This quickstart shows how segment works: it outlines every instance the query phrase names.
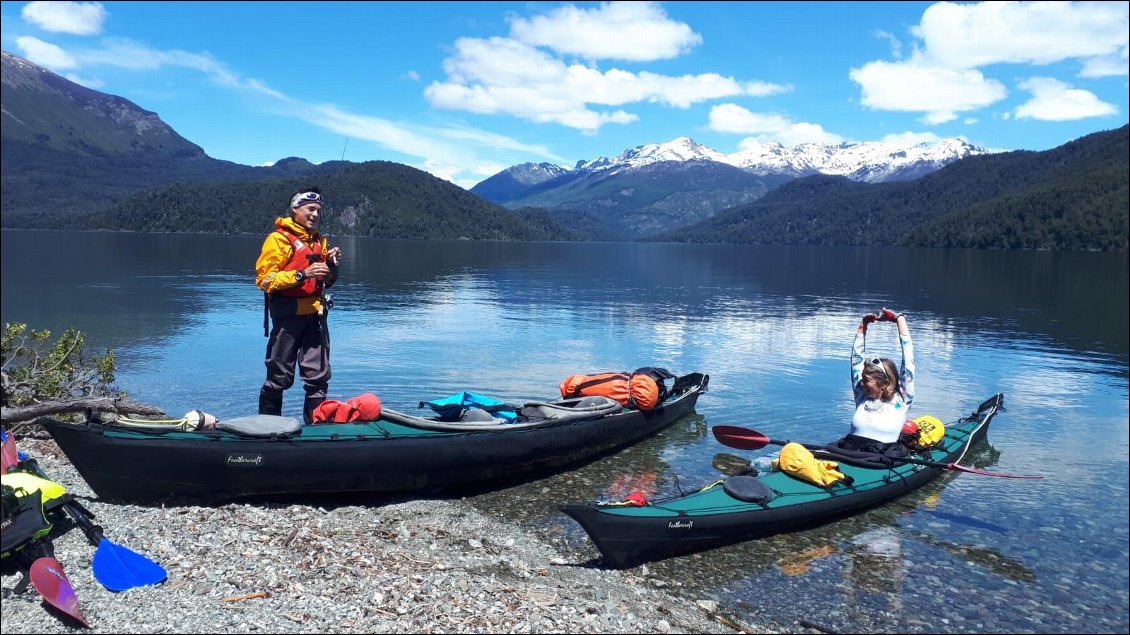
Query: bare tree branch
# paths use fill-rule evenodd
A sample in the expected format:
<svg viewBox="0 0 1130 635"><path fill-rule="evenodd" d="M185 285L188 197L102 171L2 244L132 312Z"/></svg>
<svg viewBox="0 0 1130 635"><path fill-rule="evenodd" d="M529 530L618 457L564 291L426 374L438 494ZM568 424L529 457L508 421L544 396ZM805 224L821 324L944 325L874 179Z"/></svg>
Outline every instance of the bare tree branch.
<svg viewBox="0 0 1130 635"><path fill-rule="evenodd" d="M127 398L102 397L61 401L50 401L24 406L0 406L0 421L7 425L34 420L38 417L66 413L91 411L96 412L109 412L121 414L164 417L166 412L152 405L135 402Z"/></svg>
<svg viewBox="0 0 1130 635"><path fill-rule="evenodd" d="M48 368L38 369L38 363L37 366L38 372L49 372L54 370L70 360L72 354L78 349L82 347L84 343L84 339L81 333L76 333L75 337L71 340L70 346L64 355L62 355L56 363Z"/></svg>

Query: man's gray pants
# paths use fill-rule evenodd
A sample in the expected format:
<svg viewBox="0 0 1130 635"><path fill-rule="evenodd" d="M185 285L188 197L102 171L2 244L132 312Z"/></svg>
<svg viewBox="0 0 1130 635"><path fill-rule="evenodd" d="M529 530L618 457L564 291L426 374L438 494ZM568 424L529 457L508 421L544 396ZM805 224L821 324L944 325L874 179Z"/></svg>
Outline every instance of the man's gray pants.
<svg viewBox="0 0 1130 635"><path fill-rule="evenodd" d="M273 325L268 342L265 361L267 376L260 393L260 414L270 414L281 415L283 392L293 385L295 377L295 367L297 363L305 391L304 417L307 424L311 423L312 411L325 399L331 374L329 359L330 351L328 329L320 315L303 315L272 319Z"/></svg>

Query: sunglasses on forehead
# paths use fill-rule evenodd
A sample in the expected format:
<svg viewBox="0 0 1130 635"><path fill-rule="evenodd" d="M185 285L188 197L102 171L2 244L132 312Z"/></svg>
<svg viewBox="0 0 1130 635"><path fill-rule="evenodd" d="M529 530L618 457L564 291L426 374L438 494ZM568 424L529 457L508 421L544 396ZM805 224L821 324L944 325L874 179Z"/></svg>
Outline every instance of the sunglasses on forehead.
<svg viewBox="0 0 1130 635"><path fill-rule="evenodd" d="M877 368L883 375L884 377L888 377L886 366L881 359L876 357L869 360L867 360L867 364Z"/></svg>
<svg viewBox="0 0 1130 635"><path fill-rule="evenodd" d="M296 208L311 203L323 204L322 196L316 192L305 192L297 194L292 198L290 206L292 208Z"/></svg>

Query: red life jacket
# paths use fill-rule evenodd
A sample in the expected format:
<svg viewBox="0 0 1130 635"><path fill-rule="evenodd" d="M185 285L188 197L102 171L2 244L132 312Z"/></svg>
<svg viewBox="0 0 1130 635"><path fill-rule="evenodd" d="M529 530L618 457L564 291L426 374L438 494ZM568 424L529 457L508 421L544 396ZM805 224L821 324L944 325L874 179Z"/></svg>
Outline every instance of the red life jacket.
<svg viewBox="0 0 1130 635"><path fill-rule="evenodd" d="M327 400L317 406L313 412L312 417L314 423L328 423L367 422L380 420L382 406L379 397L371 393L365 393L344 402L333 400Z"/></svg>
<svg viewBox="0 0 1130 635"><path fill-rule="evenodd" d="M287 238L294 251L283 271L297 271L306 269L312 262L321 262L323 259L321 239L316 240L312 245L305 242L292 232L284 228L275 229ZM311 276L297 286L283 290L279 292L282 296L295 298L316 296L320 294L322 281Z"/></svg>

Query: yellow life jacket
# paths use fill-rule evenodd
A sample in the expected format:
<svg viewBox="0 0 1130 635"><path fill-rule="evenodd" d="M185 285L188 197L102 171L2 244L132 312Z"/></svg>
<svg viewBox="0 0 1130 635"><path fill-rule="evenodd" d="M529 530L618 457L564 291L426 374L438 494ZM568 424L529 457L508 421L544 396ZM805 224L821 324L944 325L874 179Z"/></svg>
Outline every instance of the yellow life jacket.
<svg viewBox="0 0 1130 635"><path fill-rule="evenodd" d="M2 543L0 547L0 557L6 558L12 553L22 548L32 541L43 537L50 533L53 526L48 515L71 499L61 485L25 471L16 470L0 475L3 494Z"/></svg>

